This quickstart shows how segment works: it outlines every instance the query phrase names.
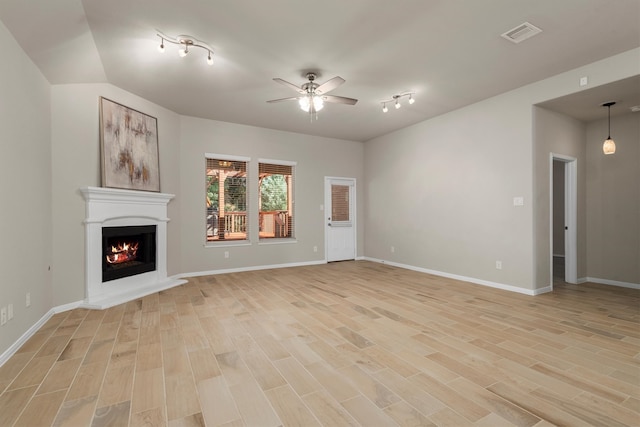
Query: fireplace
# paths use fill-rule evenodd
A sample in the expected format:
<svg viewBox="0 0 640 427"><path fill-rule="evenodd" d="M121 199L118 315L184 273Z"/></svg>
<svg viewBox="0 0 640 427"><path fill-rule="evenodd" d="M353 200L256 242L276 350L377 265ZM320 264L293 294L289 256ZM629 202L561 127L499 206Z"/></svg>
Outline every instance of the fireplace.
<svg viewBox="0 0 640 427"><path fill-rule="evenodd" d="M161 193L94 187L84 187L80 189L85 201L86 215L85 222L85 261L86 291L84 307L91 308L106 308L184 283L184 280L167 277L167 205L174 195Z"/></svg>
<svg viewBox="0 0 640 427"><path fill-rule="evenodd" d="M156 270L156 225L146 226L126 226L102 227L102 282L105 282Z"/></svg>

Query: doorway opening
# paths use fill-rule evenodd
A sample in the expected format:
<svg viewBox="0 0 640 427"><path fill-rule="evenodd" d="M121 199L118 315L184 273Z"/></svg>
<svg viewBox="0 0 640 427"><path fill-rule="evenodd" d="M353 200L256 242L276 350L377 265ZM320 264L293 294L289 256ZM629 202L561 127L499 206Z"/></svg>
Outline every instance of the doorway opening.
<svg viewBox="0 0 640 427"><path fill-rule="evenodd" d="M558 280L573 284L577 284L577 158L552 153L550 157L550 258L550 285L552 289L554 280Z"/></svg>

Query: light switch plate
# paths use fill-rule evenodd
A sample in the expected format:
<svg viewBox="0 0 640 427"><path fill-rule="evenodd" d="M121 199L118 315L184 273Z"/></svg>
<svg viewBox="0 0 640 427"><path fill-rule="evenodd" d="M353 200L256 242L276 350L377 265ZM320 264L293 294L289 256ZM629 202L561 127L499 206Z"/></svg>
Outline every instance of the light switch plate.
<svg viewBox="0 0 640 427"><path fill-rule="evenodd" d="M524 198L522 197L514 197L513 200L513 205L516 206L524 206Z"/></svg>

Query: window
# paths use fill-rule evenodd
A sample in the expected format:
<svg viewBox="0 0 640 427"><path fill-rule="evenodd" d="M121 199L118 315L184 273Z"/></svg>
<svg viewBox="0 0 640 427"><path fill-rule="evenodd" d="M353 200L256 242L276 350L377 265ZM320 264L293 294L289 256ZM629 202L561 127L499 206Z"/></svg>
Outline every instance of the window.
<svg viewBox="0 0 640 427"><path fill-rule="evenodd" d="M249 224L247 220L247 159L239 160L235 158L224 158L213 155L206 155L206 238L207 242L249 240Z"/></svg>
<svg viewBox="0 0 640 427"><path fill-rule="evenodd" d="M260 239L281 238L294 238L293 181L295 164L263 160L259 164L258 184L259 206L259 235Z"/></svg>

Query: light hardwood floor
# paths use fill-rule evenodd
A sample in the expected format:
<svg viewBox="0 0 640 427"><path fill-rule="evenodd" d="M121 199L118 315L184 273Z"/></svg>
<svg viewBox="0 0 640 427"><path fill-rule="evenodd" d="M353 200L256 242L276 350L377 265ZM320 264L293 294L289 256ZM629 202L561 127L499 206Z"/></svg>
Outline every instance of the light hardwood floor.
<svg viewBox="0 0 640 427"><path fill-rule="evenodd" d="M553 293L532 297L387 266L363 261L192 278L187 284L102 311L77 309L55 315L0 369L0 426L62 425L67 426L378 426L577 426L594 425L611 427L640 425L640 291L591 284L557 286Z"/></svg>

